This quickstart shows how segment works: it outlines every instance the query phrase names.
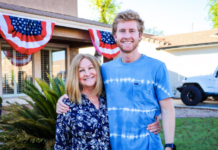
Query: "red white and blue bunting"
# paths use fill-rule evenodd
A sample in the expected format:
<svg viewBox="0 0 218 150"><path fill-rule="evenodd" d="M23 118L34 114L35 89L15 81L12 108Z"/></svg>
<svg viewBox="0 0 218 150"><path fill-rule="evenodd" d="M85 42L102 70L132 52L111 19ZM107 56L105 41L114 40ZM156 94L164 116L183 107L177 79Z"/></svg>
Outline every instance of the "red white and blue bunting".
<svg viewBox="0 0 218 150"><path fill-rule="evenodd" d="M17 66L24 66L28 64L32 59L32 55L29 55L21 54L17 52L16 53L15 57L13 54L13 51L5 51L3 50L4 55L6 56L8 60L10 60L12 65Z"/></svg>
<svg viewBox="0 0 218 150"><path fill-rule="evenodd" d="M116 56L120 53L120 49L117 45L113 36L110 32L102 31L94 29L89 29L89 31L93 45L98 52L105 57L109 59L110 59Z"/></svg>
<svg viewBox="0 0 218 150"><path fill-rule="evenodd" d="M47 43L48 43L52 36L55 24L55 23L47 21L41 21L35 20L19 17L12 16L0 13L0 33L1 35L10 46L19 53L29 55L37 52L43 48L44 48Z"/></svg>

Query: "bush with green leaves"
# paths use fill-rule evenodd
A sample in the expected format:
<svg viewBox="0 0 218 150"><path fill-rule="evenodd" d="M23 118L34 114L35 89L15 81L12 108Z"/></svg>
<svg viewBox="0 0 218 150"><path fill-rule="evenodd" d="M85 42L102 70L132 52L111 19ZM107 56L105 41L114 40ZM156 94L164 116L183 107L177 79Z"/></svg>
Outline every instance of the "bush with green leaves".
<svg viewBox="0 0 218 150"><path fill-rule="evenodd" d="M41 90L36 87L33 83L29 81L25 81L22 92L27 95L30 99L23 97L22 99L26 101L30 105L21 105L17 103L11 104L3 109L8 112L8 113L1 116L0 121L0 130L3 130L0 133L0 150L10 150L8 149L18 150L22 149L23 150L48 150L53 149L55 141L55 137L56 119L57 116L56 111L56 104L61 95L65 94L65 86L62 80L58 78L52 79L48 75L51 86L50 86L44 81L40 79L35 79L39 86L40 86Z"/></svg>

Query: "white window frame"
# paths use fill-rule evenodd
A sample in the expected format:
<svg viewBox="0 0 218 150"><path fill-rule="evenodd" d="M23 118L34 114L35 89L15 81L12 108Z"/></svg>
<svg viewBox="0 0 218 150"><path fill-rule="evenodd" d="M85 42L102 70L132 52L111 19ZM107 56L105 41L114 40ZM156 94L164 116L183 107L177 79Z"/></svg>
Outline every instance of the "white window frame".
<svg viewBox="0 0 218 150"><path fill-rule="evenodd" d="M47 49L54 50L65 50L66 60L66 65L65 68L67 73L67 69L70 65L70 48L69 44L52 43L47 43L46 45L47 46L42 49L49 50ZM23 94L4 94L3 95L3 91L1 91L0 96L2 96L2 98L8 98L21 97L25 97L28 96L22 93ZM11 45L8 45L4 39L0 38L0 47L2 50L2 45L5 46L11 47L9 46ZM49 62L51 66L49 67L52 67L52 60L49 61L51 62ZM0 63L1 71L2 69L2 64ZM2 77L2 71L0 77L1 79ZM2 89L2 83L0 88ZM52 71L51 73L51 78L52 76ZM0 57L0 61L2 61L1 59ZM32 65L32 69L34 68ZM17 93L17 89L16 90L15 88L16 92ZM17 86L16 84L16 89L17 87ZM51 51L50 52L51 54Z"/></svg>
<svg viewBox="0 0 218 150"><path fill-rule="evenodd" d="M41 50L48 50L49 52L49 69L50 67L49 74L51 78L53 78L52 75L52 70L53 72L52 67L52 51L57 51L64 50L65 52L65 64L66 64L67 64L67 56L66 58L67 49L65 48L57 48L49 47L45 47ZM65 72L67 69L66 65L65 65ZM50 85L51 87L51 84Z"/></svg>
<svg viewBox="0 0 218 150"><path fill-rule="evenodd" d="M2 98L18 97L20 97L23 96L21 97L25 96L26 96L26 95L22 93L18 94L17 90L16 77L15 75L13 80L14 82L14 94L4 94L2 91ZM2 51L2 47L7 47L11 48L11 46L5 43L1 43L1 53ZM13 48L13 54L15 53L15 56L14 54L13 57L15 60L16 56L16 52ZM12 65L14 70L15 70L15 66L13 65ZM1 68L2 66L3 65L0 66Z"/></svg>

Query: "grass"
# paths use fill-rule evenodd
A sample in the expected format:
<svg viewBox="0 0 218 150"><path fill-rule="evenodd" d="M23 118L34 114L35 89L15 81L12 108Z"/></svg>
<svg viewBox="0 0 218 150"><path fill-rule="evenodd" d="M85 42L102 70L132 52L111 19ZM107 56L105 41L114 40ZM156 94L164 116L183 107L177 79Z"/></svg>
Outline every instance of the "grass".
<svg viewBox="0 0 218 150"><path fill-rule="evenodd" d="M174 143L176 144L177 148L177 150L218 150L218 118L210 117L206 118L176 118L176 127ZM164 136L163 131L161 131L160 136L162 140L163 146L164 144Z"/></svg>

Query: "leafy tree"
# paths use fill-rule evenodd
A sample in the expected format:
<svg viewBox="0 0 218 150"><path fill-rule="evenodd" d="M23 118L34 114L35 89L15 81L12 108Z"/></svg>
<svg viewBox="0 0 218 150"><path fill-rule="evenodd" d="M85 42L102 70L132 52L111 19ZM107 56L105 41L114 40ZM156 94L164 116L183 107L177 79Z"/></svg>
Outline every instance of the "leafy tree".
<svg viewBox="0 0 218 150"><path fill-rule="evenodd" d="M144 30L145 33L156 35L164 35L164 31L159 31L155 28L157 27L152 27L154 28L149 28Z"/></svg>
<svg viewBox="0 0 218 150"><path fill-rule="evenodd" d="M21 105L17 103L11 104L3 109L10 112L1 116L0 121L0 130L3 130L0 133L0 149L3 150L13 149L14 150L48 150L53 149L55 140L56 118L57 117L56 110L56 105L57 101L61 95L65 94L65 88L64 84L62 80L57 78L52 79L48 75L52 88L44 81L40 79L35 79L38 84L41 88L41 92L31 81L25 81L22 92L31 98L31 100L22 97L32 108L30 108L24 105Z"/></svg>
<svg viewBox="0 0 218 150"><path fill-rule="evenodd" d="M208 17L210 21L211 19L213 26L213 28L218 28L218 0L209 0L208 6L210 7L208 14Z"/></svg>
<svg viewBox="0 0 218 150"><path fill-rule="evenodd" d="M93 10L93 11L98 13L100 17L99 18L99 22L105 23L108 24L112 24L113 20L115 17L117 12L120 8L121 3L117 3L116 0L89 0L90 2L90 6Z"/></svg>

